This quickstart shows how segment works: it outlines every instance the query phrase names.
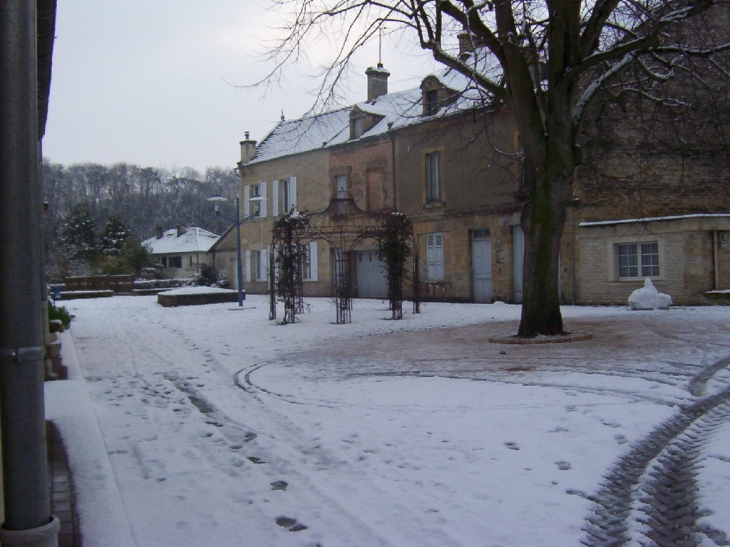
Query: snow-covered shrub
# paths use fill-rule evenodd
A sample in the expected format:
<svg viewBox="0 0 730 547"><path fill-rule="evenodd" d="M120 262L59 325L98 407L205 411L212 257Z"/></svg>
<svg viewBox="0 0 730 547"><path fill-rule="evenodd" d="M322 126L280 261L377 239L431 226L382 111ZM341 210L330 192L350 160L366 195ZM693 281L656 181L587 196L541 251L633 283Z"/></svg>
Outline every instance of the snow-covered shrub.
<svg viewBox="0 0 730 547"><path fill-rule="evenodd" d="M134 285L134 289L147 289L170 288L175 288L193 285L191 278L175 278L173 279L161 279L139 280L135 280Z"/></svg>

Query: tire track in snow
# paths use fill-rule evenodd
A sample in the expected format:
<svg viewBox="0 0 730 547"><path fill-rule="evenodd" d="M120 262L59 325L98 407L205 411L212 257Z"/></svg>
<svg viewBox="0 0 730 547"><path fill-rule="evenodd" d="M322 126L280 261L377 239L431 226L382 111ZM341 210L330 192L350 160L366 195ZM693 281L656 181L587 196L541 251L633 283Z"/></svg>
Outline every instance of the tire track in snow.
<svg viewBox="0 0 730 547"><path fill-rule="evenodd" d="M688 389L693 396L700 396L704 394L706 389L707 384L712 377L730 365L730 356L729 356L702 370L698 375L691 379L688 385Z"/></svg>
<svg viewBox="0 0 730 547"><path fill-rule="evenodd" d="M603 485L595 495L589 497L594 503L584 529L586 536L581 542L588 547L606 547L623 545L631 541L631 530L634 519L645 528L641 531L654 545L661 547L696 547L700 545L702 535L720 545L728 545L722 533L698 525L697 520L702 516L698 502L697 473L703 447L716 431L730 415L730 387L720 392L682 408L678 414L657 428L627 454L622 457L602 481ZM701 371L690 383L690 390L694 385L694 393L703 390L707 380L729 363L730 358L725 358Z"/></svg>

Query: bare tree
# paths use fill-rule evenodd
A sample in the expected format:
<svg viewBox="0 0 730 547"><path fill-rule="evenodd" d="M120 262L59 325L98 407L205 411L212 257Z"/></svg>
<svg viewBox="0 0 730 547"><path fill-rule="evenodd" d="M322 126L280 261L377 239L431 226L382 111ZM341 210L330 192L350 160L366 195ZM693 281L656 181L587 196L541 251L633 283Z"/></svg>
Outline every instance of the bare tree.
<svg viewBox="0 0 730 547"><path fill-rule="evenodd" d="M567 208L573 197L573 178L581 159L579 141L580 129L592 98L617 78L632 72L645 82L665 80L689 66L680 60L687 57L705 58L730 47L713 32L682 32L686 26L714 5L724 0L271 0L291 14L283 36L271 54L278 61L269 78L277 78L287 66L305 56L311 39L329 39L334 43L333 56L324 69L320 98L323 105L337 97L334 92L356 53L385 25L392 32L406 30L440 63L470 78L493 107L508 107L519 131L522 149L524 203L521 222L525 235L524 296L519 336L549 335L564 332L559 303L559 250ZM462 58L454 45L457 34L463 34L492 61L479 65ZM652 86L640 85L634 90L652 98Z"/></svg>

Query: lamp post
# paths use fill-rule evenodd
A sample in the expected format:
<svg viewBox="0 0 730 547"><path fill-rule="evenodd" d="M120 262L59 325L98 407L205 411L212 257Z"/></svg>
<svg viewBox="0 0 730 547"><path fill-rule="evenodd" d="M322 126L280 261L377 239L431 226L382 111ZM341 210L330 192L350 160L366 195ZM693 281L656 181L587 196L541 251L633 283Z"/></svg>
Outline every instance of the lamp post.
<svg viewBox="0 0 730 547"><path fill-rule="evenodd" d="M239 307L243 307L244 294L243 277L243 269L241 247L241 238L240 227L245 221L258 216L258 212L241 218L240 211L240 200L238 196L235 197L236 209L236 214L235 218L228 217L220 212L219 207L219 202L228 201L228 199L219 195L208 198L207 200L215 203L214 209L217 217L223 218L234 224L236 228L237 258L237 277L238 303Z"/></svg>

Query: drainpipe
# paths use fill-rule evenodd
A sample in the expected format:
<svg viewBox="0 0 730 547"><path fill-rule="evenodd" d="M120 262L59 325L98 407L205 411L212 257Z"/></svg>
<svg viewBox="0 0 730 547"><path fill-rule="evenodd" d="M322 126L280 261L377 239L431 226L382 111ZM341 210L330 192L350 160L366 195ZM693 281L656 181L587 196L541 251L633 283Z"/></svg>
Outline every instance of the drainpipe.
<svg viewBox="0 0 730 547"><path fill-rule="evenodd" d="M712 233L713 257L714 265L713 263L714 277L714 290L720 290L719 275L718 248L719 244L718 231L714 230Z"/></svg>
<svg viewBox="0 0 730 547"><path fill-rule="evenodd" d="M573 225L573 237L572 260L572 305L576 306L577 296L577 289L576 285L577 279L577 265L576 267L577 254L578 236L577 238L578 230L577 232L578 224L578 214L574 212Z"/></svg>
<svg viewBox="0 0 730 547"><path fill-rule="evenodd" d="M392 184L392 191L393 211L397 210L396 187L396 163L395 152L396 154L395 140L394 136L392 132L393 122L389 122L388 125L389 137L391 141Z"/></svg>
<svg viewBox="0 0 730 547"><path fill-rule="evenodd" d="M0 386L0 402L5 520L0 530L2 546L53 547L57 545L58 519L51 516L48 483L43 387L44 346L41 307L41 259L40 238L42 207L37 163L38 146L36 0L0 0L0 235Z"/></svg>

